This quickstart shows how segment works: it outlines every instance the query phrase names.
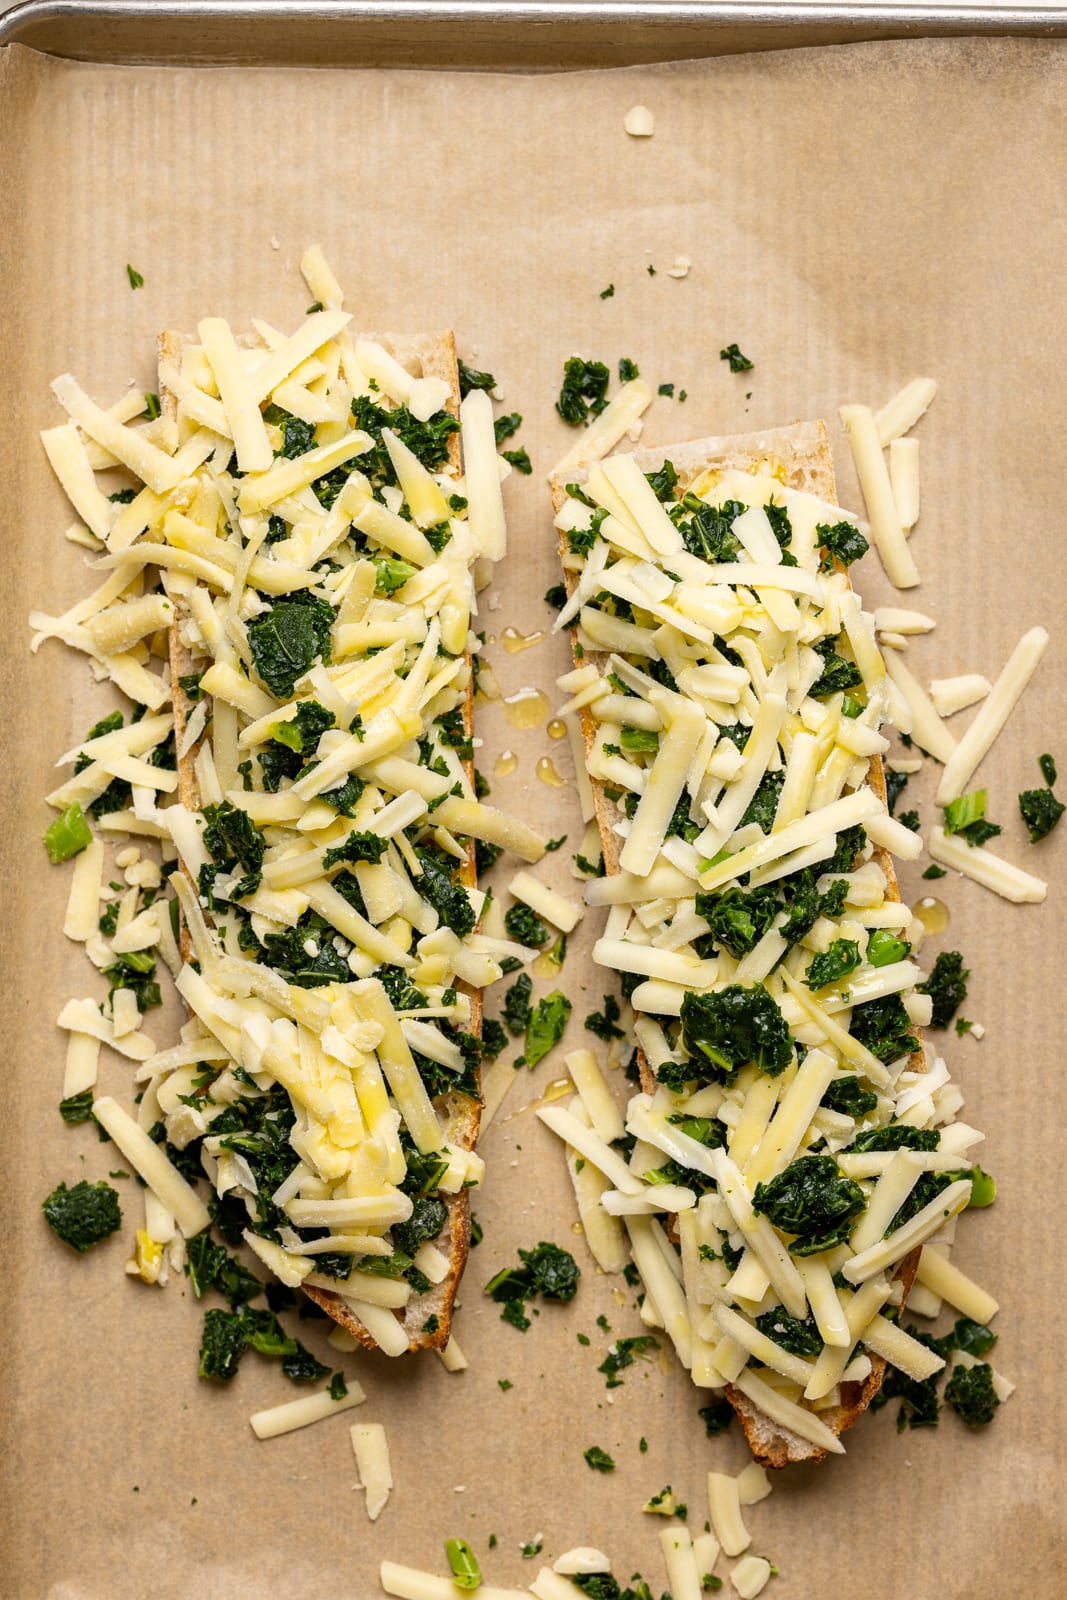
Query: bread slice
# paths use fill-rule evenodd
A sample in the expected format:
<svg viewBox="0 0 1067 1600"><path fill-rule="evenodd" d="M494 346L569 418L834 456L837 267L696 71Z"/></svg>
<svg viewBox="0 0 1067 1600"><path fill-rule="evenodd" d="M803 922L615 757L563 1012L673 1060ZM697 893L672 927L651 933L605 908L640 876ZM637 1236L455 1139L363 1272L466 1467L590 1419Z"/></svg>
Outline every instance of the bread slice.
<svg viewBox="0 0 1067 1600"><path fill-rule="evenodd" d="M836 486L825 424L811 420L780 429L735 436L705 438L679 445L635 450L632 457L643 473L656 472L669 459L678 474L680 490L709 469L755 470L771 466L790 489L813 494L829 504L836 504ZM823 1460L827 1452L768 1418L731 1384L725 1392L739 1418L755 1458L765 1465L779 1469L791 1462ZM838 1436L855 1422L882 1387L885 1359L870 1353L871 1371L864 1383L843 1384L841 1405L818 1412L820 1419ZM619 872L620 840L613 828L621 813L596 779L590 779L607 876ZM900 895L891 856L877 846L873 852L886 877L886 899L898 901ZM895 1274L901 1282L903 1310L918 1264L919 1250L906 1257ZM882 758L875 756L870 761L869 784L884 801L887 796ZM596 724L588 707L580 712L583 738L588 755L595 741ZM658 1085L641 1049L637 1052L643 1091L653 1093ZM553 510L558 514L568 498L564 479L552 479ZM921 1048L910 1060L912 1070L924 1069L924 1056ZM604 657L586 651L581 663L603 665ZM566 481L581 483L586 475L584 468L568 472ZM572 591L576 577L564 566L567 591ZM566 537L560 534L560 556L567 554Z"/></svg>
<svg viewBox="0 0 1067 1600"><path fill-rule="evenodd" d="M471 1232L469 1191L463 1190L453 1195L439 1195L449 1215L436 1244L448 1257L449 1269L444 1279L423 1295L413 1295L403 1309L394 1313L407 1335L409 1351L430 1348L442 1349L448 1342L456 1293L469 1251ZM458 365L454 335L450 330L414 337L371 334L363 335L380 343L414 376L441 378L450 388L446 409L458 419L460 402ZM457 1092L434 1100L448 1141L466 1150L474 1150L479 1132L481 1101ZM179 605L169 633L176 744L181 749L192 704L179 684L179 677L194 672L197 664L181 640L182 613ZM307 1285L302 1291L367 1349L378 1348L377 1342L338 1294ZM200 740L179 761L179 799L191 810L200 810L201 801L194 767ZM158 337L159 367L180 367L185 336L168 329ZM463 983L456 983L471 999L470 1033L481 1036L482 994ZM459 875L464 887L475 888L477 879L474 845L470 840ZM462 704L466 736L473 734L473 673L468 655L468 684ZM175 418L178 402L160 380L160 404L164 416ZM458 471L462 470L459 432L448 439L449 462ZM188 933L182 928L182 955L189 959ZM474 783L473 760L463 763L472 787Z"/></svg>

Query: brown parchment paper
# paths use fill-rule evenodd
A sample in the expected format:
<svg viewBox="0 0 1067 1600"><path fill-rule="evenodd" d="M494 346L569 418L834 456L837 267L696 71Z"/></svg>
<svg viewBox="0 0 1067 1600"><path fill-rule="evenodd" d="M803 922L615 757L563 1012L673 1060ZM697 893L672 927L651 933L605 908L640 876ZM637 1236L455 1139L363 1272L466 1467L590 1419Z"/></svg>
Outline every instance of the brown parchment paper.
<svg viewBox="0 0 1067 1600"><path fill-rule="evenodd" d="M701 1528L708 1466L737 1470L746 1456L738 1435L706 1440L690 1380L668 1361L635 1364L612 1392L595 1369L611 1336L642 1331L629 1294L597 1274L578 1236L560 1147L524 1108L562 1071L561 1052L525 1073L483 1143L489 1176L474 1205L486 1237L472 1255L456 1326L471 1370L450 1377L435 1359L336 1358L314 1321L300 1335L366 1386L364 1410L264 1445L248 1429L249 1412L293 1395L276 1367L250 1353L235 1383L220 1392L195 1378L201 1312L182 1281L161 1292L122 1276L141 1202L124 1183L125 1231L81 1260L47 1234L39 1204L57 1181L106 1176L115 1153L58 1118L64 1041L52 1021L68 995L102 993L100 982L60 931L70 869L49 868L40 844L55 759L106 705L82 664L53 642L30 660L26 613L65 608L94 581L62 532L71 519L35 436L61 417L46 383L68 367L105 403L133 379L152 388L154 334L213 314L294 325L310 298L295 269L306 244L321 241L363 326L455 327L465 358L495 371L537 470L507 485L511 548L482 610L502 691L551 687L568 656L558 637L511 656L494 639L550 625L541 594L557 577L544 475L571 437L551 409L566 356L633 357L651 382L678 385L648 413L646 443L827 417L845 504L857 501L835 405L884 399L920 371L943 386L921 430L924 510L914 541L924 586L908 599L940 619L908 657L920 677L998 668L1025 627L1042 620L1054 634L1049 654L982 773L1006 854L1052 880L1047 904L1018 910L952 875L930 887L905 867L904 892L943 897L973 976L965 1013L987 1025L987 1038L944 1041L1001 1192L994 1211L966 1218L956 1259L1001 1298L996 1363L1020 1388L982 1437L947 1414L938 1432L895 1434L895 1406L849 1433L847 1458L789 1472L749 1518L755 1545L781 1568L771 1594L1050 1600L1064 1592L1062 1277L1062 928L1067 829L1031 851L1014 803L1047 748L1067 767L1064 728L1063 405L1067 54L1055 42L918 42L563 77L105 68L48 60L13 48L1 62L0 219L3 477L3 1057L2 1594L13 1600L245 1600L270 1595L374 1596L382 1555L446 1571L441 1541L459 1534L474 1544L488 1581L519 1584L535 1574L520 1545L543 1536L545 1560L578 1542L609 1551L621 1581L640 1569L658 1594L666 1584L646 1498L670 1482ZM565 889L581 832L567 746L510 727L500 705L482 706L479 727L495 800L569 843L539 871ZM571 1307L546 1306L526 1336L503 1324L481 1291L491 1273L542 1237L574 1247L584 1278ZM367 1524L346 1434L356 1418L386 1423L397 1489L379 1523ZM608 985L589 963L593 916L571 941L562 983L575 1002L570 1042ZM628 140L621 118L639 100L657 116L653 140ZM873 555L857 575L868 605L890 597ZM734 377L717 351L735 339L756 365ZM617 1459L614 1475L593 1474L581 1457L595 1443ZM128 1067L108 1061L102 1084L128 1098ZM534 776L545 755L568 783L553 789ZM491 775L505 747L521 757L512 777ZM935 820L930 792L914 781L924 825ZM693 262L686 279L667 276L679 254Z"/></svg>

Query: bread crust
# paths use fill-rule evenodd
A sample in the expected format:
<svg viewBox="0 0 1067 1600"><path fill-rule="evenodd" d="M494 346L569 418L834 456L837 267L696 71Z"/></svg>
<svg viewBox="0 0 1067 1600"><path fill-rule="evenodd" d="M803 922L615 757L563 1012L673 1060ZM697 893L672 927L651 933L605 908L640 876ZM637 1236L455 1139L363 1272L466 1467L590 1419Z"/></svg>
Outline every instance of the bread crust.
<svg viewBox="0 0 1067 1600"><path fill-rule="evenodd" d="M450 1336L454 1302L471 1243L470 1192L462 1190L454 1195L439 1195L447 1210L446 1225L435 1243L446 1252L450 1266L444 1280L423 1295L412 1296L405 1308L393 1312L408 1337L408 1351L430 1348L443 1349ZM419 376L441 378L451 391L445 408L458 419L460 402L459 373L454 334L445 330L423 336L365 335L380 342L402 365ZM482 1100L454 1092L433 1101L449 1141L466 1150L474 1150L478 1137ZM179 677L195 671L195 661L180 639L181 616L177 613L169 631L176 745L181 748L192 703L179 684ZM302 1291L367 1349L378 1349L377 1342L338 1294L307 1285ZM194 766L200 740L178 761L180 801L193 811L202 805ZM180 366L185 337L168 329L159 335L157 346L160 366ZM471 1004L470 1032L480 1037L483 1007L481 991L458 982ZM473 666L468 652L468 684L462 704L465 733L473 735ZM466 888L476 888L477 877L474 841L469 841L459 877ZM172 419L178 411L175 398L160 381L161 412ZM458 471L462 470L459 432L448 439L449 462ZM190 959L189 936L183 923L180 942L184 961ZM474 786L474 765L472 760L463 763L469 782Z"/></svg>
<svg viewBox="0 0 1067 1600"><path fill-rule="evenodd" d="M709 468L752 470L766 464L782 470L784 484L792 489L813 494L833 505L837 501L832 459L825 424L818 419L758 433L705 438L678 445L635 450L632 457L644 473L657 471L670 459L683 487ZM739 1418L754 1456L762 1465L778 1469L796 1461L822 1461L828 1452L769 1419L732 1385L724 1391ZM881 1389L886 1360L871 1353L871 1371L864 1383L843 1384L841 1405L819 1412L819 1418L837 1436L855 1423ZM620 814L598 780L590 778L606 873L610 877L619 871L620 840L612 827ZM920 1257L918 1248L901 1261L895 1275L902 1286L901 1311L905 1308ZM892 857L877 845L873 854L886 877L886 899L899 902L900 896ZM881 799L887 800L883 759L874 755L869 763L868 782ZM580 713L583 740L588 757L595 742L596 722L586 706ZM657 1082L640 1046L637 1050L642 1090L654 1094ZM553 508L557 515L568 498L564 479L551 480ZM911 1070L925 1070L925 1056L921 1048L910 1059ZM588 469L580 468L567 473L565 481L582 483ZM586 652L580 663L603 665L603 654ZM574 588L575 574L563 566L568 595ZM559 534L560 561L568 551L564 534Z"/></svg>

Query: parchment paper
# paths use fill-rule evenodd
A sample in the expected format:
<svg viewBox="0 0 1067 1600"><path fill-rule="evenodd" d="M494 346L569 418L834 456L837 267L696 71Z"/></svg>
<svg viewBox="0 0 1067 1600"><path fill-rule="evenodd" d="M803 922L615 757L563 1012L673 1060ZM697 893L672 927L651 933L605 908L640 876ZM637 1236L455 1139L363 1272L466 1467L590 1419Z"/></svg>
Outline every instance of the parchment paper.
<svg viewBox="0 0 1067 1600"><path fill-rule="evenodd" d="M304 246L320 239L362 324L414 330L454 325L466 359L496 372L537 470L507 484L511 550L482 612L489 633L549 626L541 594L557 578L544 475L571 437L551 409L566 356L633 357L653 384L673 381L688 399L656 399L643 437L652 443L825 416L830 423L844 504L857 504L835 405L856 398L879 404L920 371L943 385L922 430L924 511L914 539L924 587L911 598L940 622L908 655L919 676L997 670L1025 626L1043 620L1055 642L983 773L1005 854L1052 880L1047 904L1018 910L951 876L932 887L952 908L950 935L974 972L965 1012L987 1025L985 1041L945 1041L1001 1192L995 1210L966 1219L956 1259L1002 1299L995 1361L1020 1387L985 1435L973 1436L949 1413L936 1433L895 1434L895 1406L849 1433L847 1458L790 1472L749 1516L755 1546L781 1568L770 1594L1049 1600L1064 1592L1062 1303L1062 909L1067 829L1031 851L1015 808L1045 748L1067 763L1063 718L1062 422L1067 333L1060 309L1067 229L1063 47L1040 42L897 43L562 78L339 72L121 70L54 62L13 49L0 64L6 139L0 166L4 497L3 971L7 1025L0 1133L4 1166L2 1593L14 1600L244 1600L277 1593L372 1597L382 1555L444 1570L443 1538L468 1537L490 1582L518 1584L536 1571L519 1546L543 1535L545 1559L585 1541L664 1588L654 1520L639 1507L669 1481L702 1527L708 1466L737 1470L746 1456L738 1433L707 1441L690 1380L671 1363L637 1363L610 1393L596 1369L610 1337L643 1330L576 1238L561 1148L523 1107L562 1071L561 1052L525 1073L483 1145L489 1178L474 1203L486 1236L472 1256L456 1328L471 1370L449 1377L435 1359L343 1358L369 1392L363 1411L263 1445L250 1435L248 1413L294 1393L275 1366L251 1354L226 1391L195 1378L201 1311L182 1282L162 1292L122 1277L140 1197L122 1182L128 1227L83 1261L47 1234L39 1204L58 1180L106 1176L115 1152L59 1120L64 1041L52 1021L67 997L102 988L60 929L70 869L49 868L40 845L54 760L105 706L81 662L51 643L31 662L25 617L32 606L58 612L91 585L35 433L60 419L46 383L65 368L106 403L132 379L154 388L153 336L211 314L295 325L309 297L295 270ZM573 787L549 789L533 773L543 754L570 778L569 753L540 730L519 736L492 705L479 722L495 800L569 842L542 870L563 888L582 832ZM570 1308L546 1306L526 1336L505 1325L481 1291L491 1273L542 1237L574 1247L584 1280ZM346 1437L354 1417L387 1424L397 1488L380 1522L367 1524ZM568 660L558 637L518 655L487 649L504 692L551 684ZM593 916L572 941L561 983L575 1002L570 1041L608 985L588 962ZM639 100L657 115L653 140L628 140L621 118ZM867 604L890 597L873 555L857 575ZM717 352L735 339L756 368L734 377ZM594 1475L581 1457L595 1443L617 1458L614 1475ZM493 760L506 745L522 757L514 776L492 780ZM128 1067L111 1061L102 1082L128 1097ZM301 1337L328 1356L320 1323L300 1324ZM693 262L686 279L667 276L677 255ZM905 868L906 895L927 889Z"/></svg>

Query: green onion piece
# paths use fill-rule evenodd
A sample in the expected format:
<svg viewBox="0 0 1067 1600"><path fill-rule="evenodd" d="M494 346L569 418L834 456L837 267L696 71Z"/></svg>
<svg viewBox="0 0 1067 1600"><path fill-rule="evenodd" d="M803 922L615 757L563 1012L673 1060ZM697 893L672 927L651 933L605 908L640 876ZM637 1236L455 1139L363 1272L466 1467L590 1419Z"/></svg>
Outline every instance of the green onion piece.
<svg viewBox="0 0 1067 1600"><path fill-rule="evenodd" d="M988 790L980 789L963 795L950 802L945 809L945 831L950 834L961 832L973 823L981 820L985 815Z"/></svg>
<svg viewBox="0 0 1067 1600"><path fill-rule="evenodd" d="M91 843L92 833L84 817L80 803L76 801L49 826L42 837L52 863L57 864L70 859L84 850Z"/></svg>
<svg viewBox="0 0 1067 1600"><path fill-rule="evenodd" d="M446 1541L445 1547L455 1586L463 1591L475 1591L482 1583L482 1574L477 1560L467 1541L452 1538Z"/></svg>
<svg viewBox="0 0 1067 1600"><path fill-rule="evenodd" d="M904 941L888 930L879 928L870 935L867 950L867 960L870 965L877 968L901 961L910 953L910 944Z"/></svg>

